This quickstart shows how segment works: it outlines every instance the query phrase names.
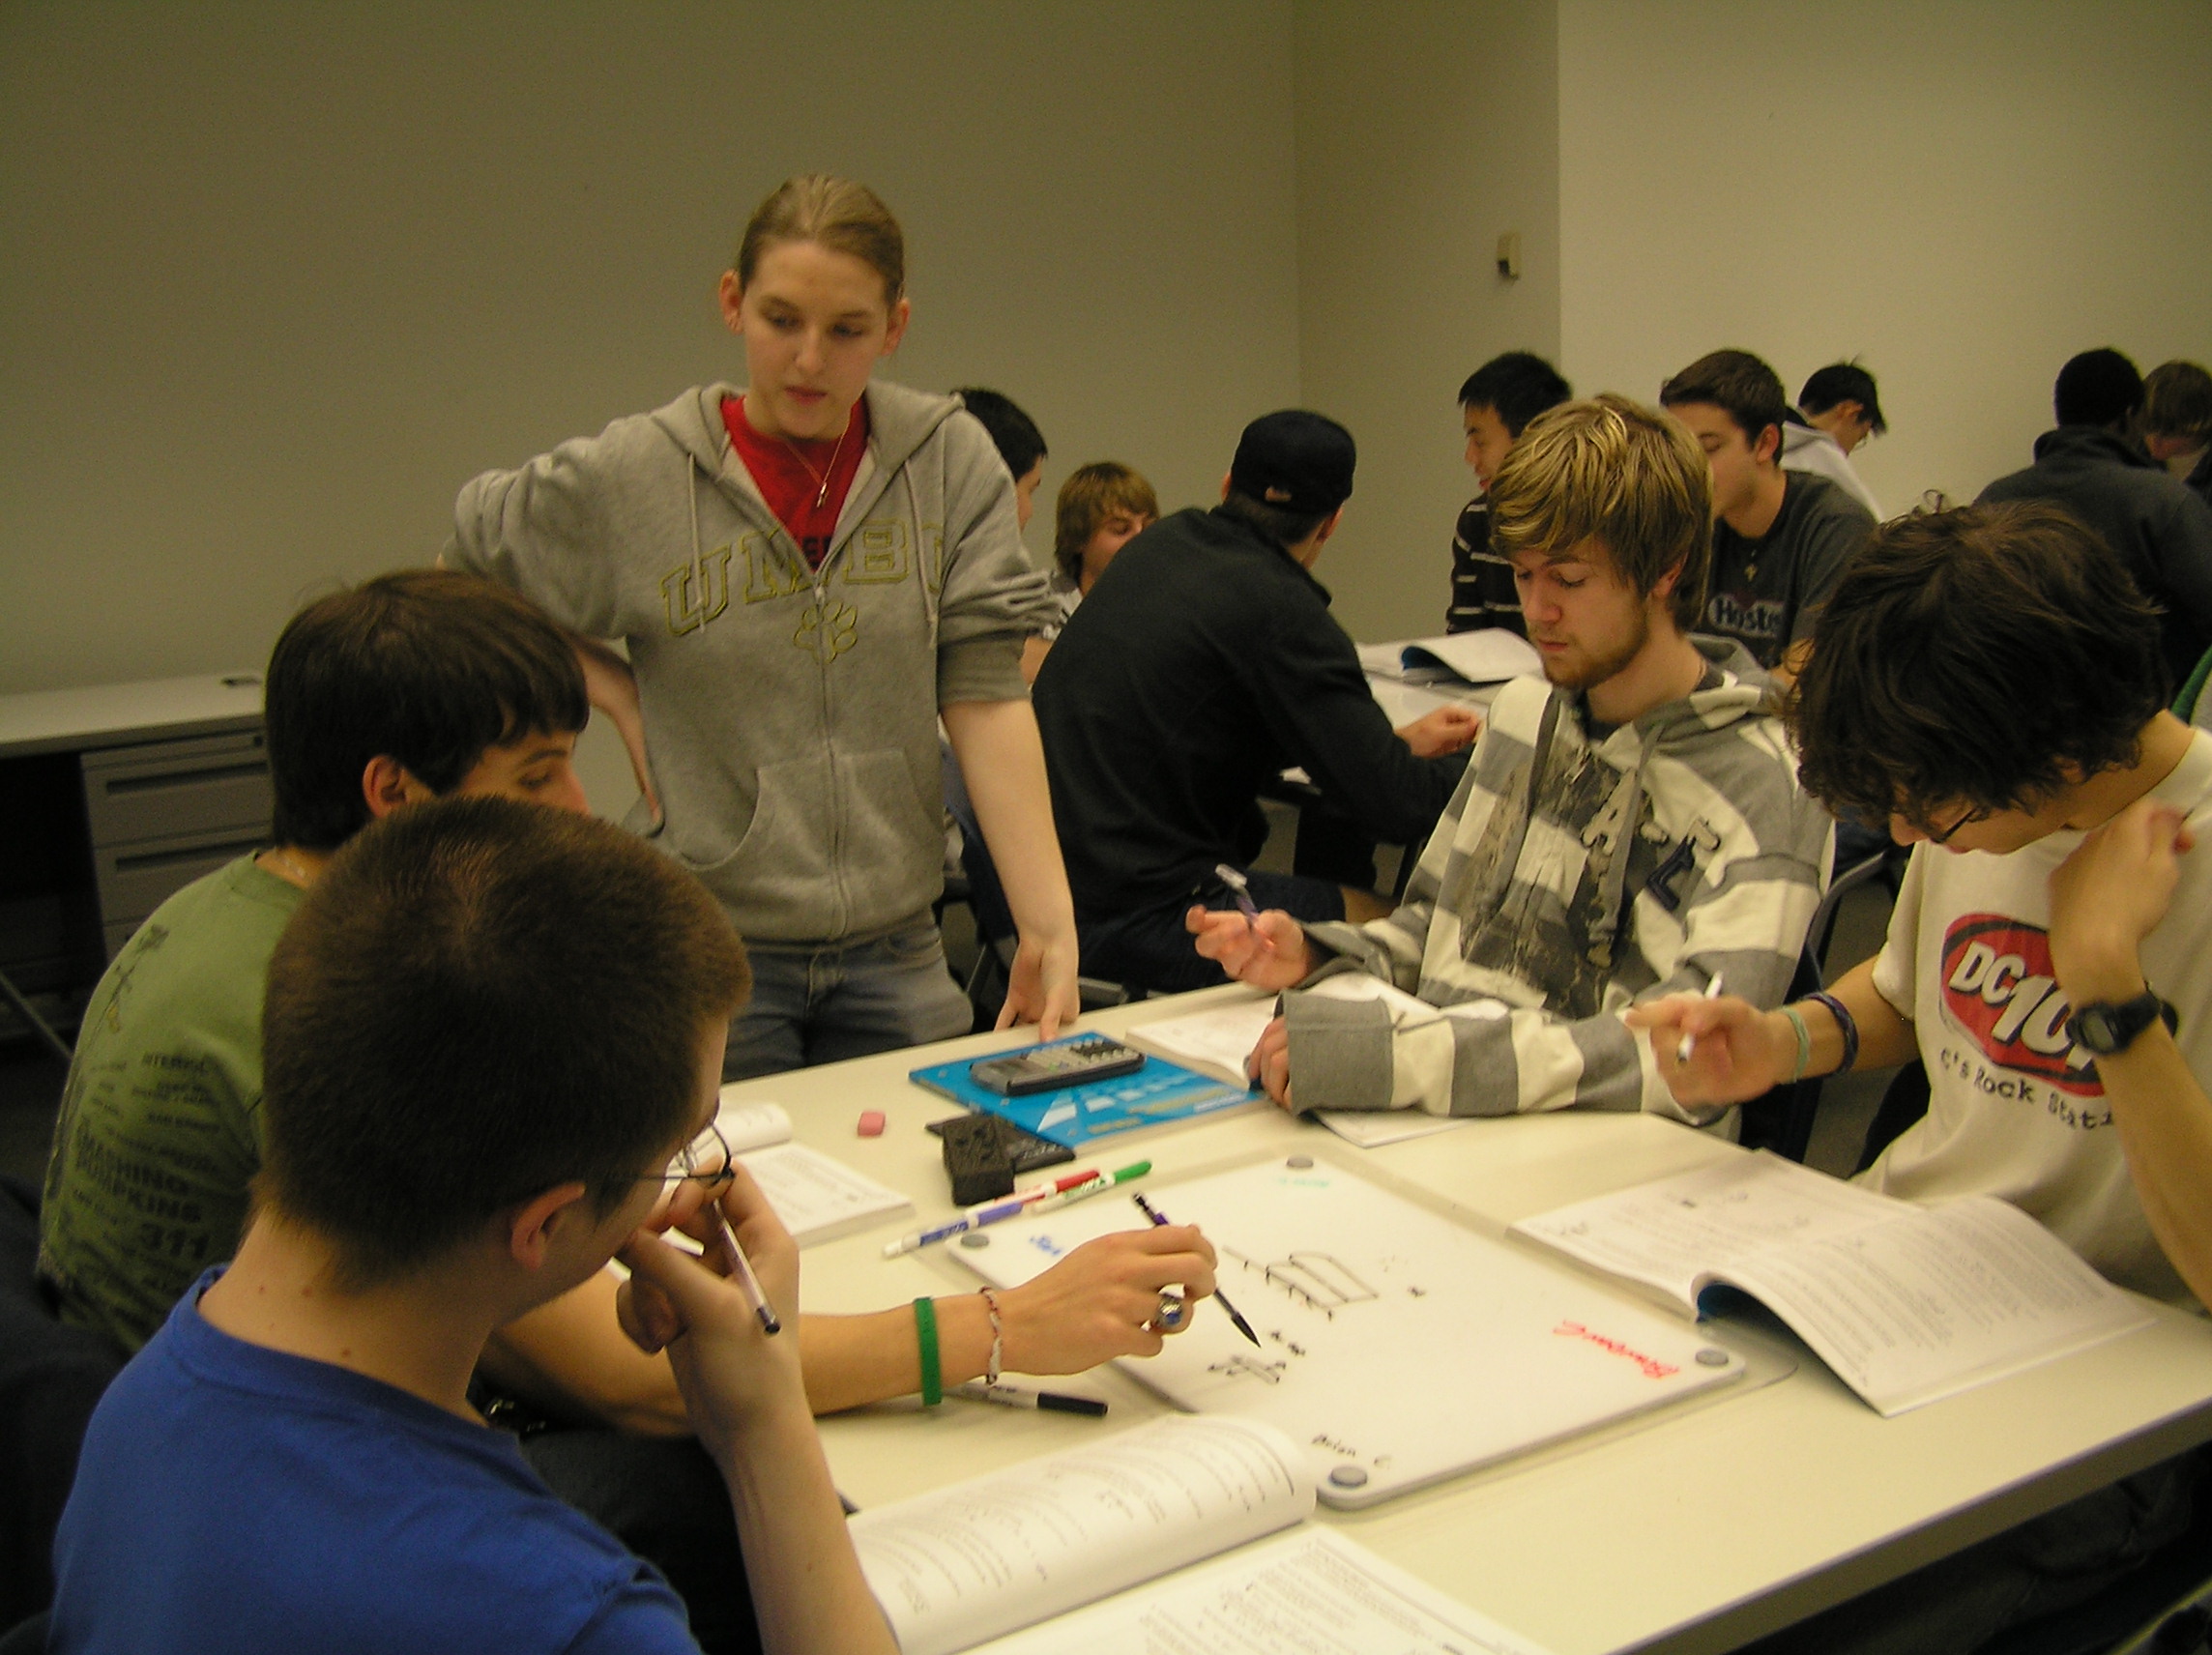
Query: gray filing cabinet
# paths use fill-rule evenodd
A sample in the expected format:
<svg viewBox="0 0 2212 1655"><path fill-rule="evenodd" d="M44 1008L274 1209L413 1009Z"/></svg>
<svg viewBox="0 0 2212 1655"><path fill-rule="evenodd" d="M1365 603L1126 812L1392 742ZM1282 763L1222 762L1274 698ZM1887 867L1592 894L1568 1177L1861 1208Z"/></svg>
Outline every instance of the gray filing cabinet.
<svg viewBox="0 0 2212 1655"><path fill-rule="evenodd" d="M239 856L268 844L273 803L265 734L257 730L85 751L80 764L105 959L112 959L147 915L175 890Z"/></svg>
<svg viewBox="0 0 2212 1655"><path fill-rule="evenodd" d="M104 966L161 899L195 878L268 840L271 807L259 675L235 673L0 695L0 972L49 1023L72 1027ZM0 1039L16 1033L19 1019L0 1011Z"/></svg>

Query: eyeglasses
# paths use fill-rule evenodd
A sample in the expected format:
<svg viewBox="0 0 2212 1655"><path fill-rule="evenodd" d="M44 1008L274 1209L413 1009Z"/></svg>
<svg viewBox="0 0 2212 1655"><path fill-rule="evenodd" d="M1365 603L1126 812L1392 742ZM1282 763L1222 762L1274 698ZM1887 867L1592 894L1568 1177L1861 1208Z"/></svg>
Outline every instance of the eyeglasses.
<svg viewBox="0 0 2212 1655"><path fill-rule="evenodd" d="M717 1123L712 1121L678 1153L664 1173L640 1175L636 1181L658 1182L669 1188L684 1182L698 1182L710 1188L732 1180L733 1154Z"/></svg>
<svg viewBox="0 0 2212 1655"><path fill-rule="evenodd" d="M1939 847L1945 845L1959 831L1966 827L1988 820L1994 813L1989 806L1971 807L1940 831L1929 831L1926 836L1929 843Z"/></svg>

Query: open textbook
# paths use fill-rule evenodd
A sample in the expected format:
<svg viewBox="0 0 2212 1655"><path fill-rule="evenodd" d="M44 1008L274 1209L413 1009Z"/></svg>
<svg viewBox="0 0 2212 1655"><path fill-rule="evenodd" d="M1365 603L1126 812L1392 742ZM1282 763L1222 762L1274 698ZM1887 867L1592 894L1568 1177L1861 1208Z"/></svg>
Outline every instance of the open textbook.
<svg viewBox="0 0 2212 1655"><path fill-rule="evenodd" d="M1139 1025L1125 1031L1126 1041L1225 1081L1244 1082L1244 1061L1275 1013L1276 996L1259 994L1252 999ZM1417 1109L1380 1111L1336 1111L1315 1110L1316 1118L1339 1136L1361 1147L1372 1147L1449 1130L1473 1118L1431 1116ZM1325 978L1306 991L1335 998L1385 1000L1395 1011L1434 1017L1442 1013L1378 978L1353 972ZM1470 1015L1505 1014L1502 1002L1463 1008Z"/></svg>
<svg viewBox="0 0 2212 1655"><path fill-rule="evenodd" d="M2152 1319L2141 1305L2109 1284L2033 1219L2002 1201L1979 1196L1926 1207L1876 1194L1761 1151L1547 1212L1512 1226L1513 1231L1652 1291L1694 1317L1708 1287L1729 1286L1756 1297L1788 1323L1838 1377L1887 1417L2146 1325Z"/></svg>
<svg viewBox="0 0 2212 1655"><path fill-rule="evenodd" d="M1489 683L1542 671L1541 658L1525 638L1505 627L1486 627L1470 631L1412 641L1359 646L1358 653L1363 670L1372 677L1419 682L1457 678L1470 683Z"/></svg>
<svg viewBox="0 0 2212 1655"><path fill-rule="evenodd" d="M1063 1451L856 1516L849 1527L863 1572L906 1655L951 1655L1020 1628L1038 1628L1018 1649L1152 1649L1146 1620L1165 1611L1188 1639L1195 1624L1208 1624L1214 1640L1167 1645L1222 1654L1445 1649L1403 1636L1417 1615L1447 1631L1443 1602L1354 1547L1319 1553L1300 1579L1284 1575L1285 1558L1270 1553L1237 1560L1217 1583L1201 1577L1048 1627L1037 1624L1307 1520L1317 1497L1305 1455L1272 1426L1242 1419L1168 1417L1077 1449ZM1361 1617L1390 1627L1395 1641L1314 1640L1316 1625L1354 1633ZM1535 1654L1527 1643L1496 1640L1472 1648ZM1408 1612L1393 1615L1384 1606L1392 1595L1408 1598Z"/></svg>
<svg viewBox="0 0 2212 1655"><path fill-rule="evenodd" d="M833 1239L914 1210L912 1199L808 1147L790 1142L793 1126L787 1112L772 1102L733 1103L726 1094L715 1122L736 1157L745 1166L800 1247Z"/></svg>

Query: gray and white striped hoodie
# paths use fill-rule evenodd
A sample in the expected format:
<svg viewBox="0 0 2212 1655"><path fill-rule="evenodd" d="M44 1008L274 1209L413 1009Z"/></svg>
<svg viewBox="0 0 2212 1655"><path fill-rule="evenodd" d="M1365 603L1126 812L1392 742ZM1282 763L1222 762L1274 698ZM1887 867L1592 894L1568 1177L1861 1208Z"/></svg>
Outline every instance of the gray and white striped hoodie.
<svg viewBox="0 0 2212 1655"><path fill-rule="evenodd" d="M1294 991L1286 1000L1294 1102L1301 1109L1419 1108L1436 1115L1497 1115L1578 1106L1682 1117L1656 1070L1647 1039L1619 1021L1631 1002L1677 991L1702 992L1717 972L1727 992L1767 1008L1783 1002L1825 882L1832 822L1796 783L1794 753L1769 705L1770 682L1737 644L1698 637L1710 665L1695 691L1611 731L1590 728L1582 699L1534 678L1511 681L1499 694L1463 782L1427 845L1398 911L1367 925L1313 924L1307 934L1325 961L1309 979L1361 970L1426 1002L1337 999Z"/></svg>

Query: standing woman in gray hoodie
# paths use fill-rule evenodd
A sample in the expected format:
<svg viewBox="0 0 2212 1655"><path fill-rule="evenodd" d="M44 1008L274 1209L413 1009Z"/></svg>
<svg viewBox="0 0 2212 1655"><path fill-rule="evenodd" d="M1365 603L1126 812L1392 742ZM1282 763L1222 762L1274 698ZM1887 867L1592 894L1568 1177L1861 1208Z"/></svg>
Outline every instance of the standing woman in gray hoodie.
<svg viewBox="0 0 2212 1655"><path fill-rule="evenodd" d="M642 789L631 822L711 886L730 912L753 957L754 998L733 1024L725 1073L732 1080L964 1033L970 1009L947 972L930 907L941 891L943 852L938 717L948 731L1021 934L1003 1022L1038 1020L1047 1038L1078 1012L1076 935L1036 729L1018 664L1024 640L1047 618L1049 600L1019 541L1013 483L984 430L957 402L871 378L907 329L903 237L892 216L866 187L821 174L789 179L755 211L718 292L725 324L745 342L747 384L706 386L462 488L445 562L510 583L576 635L592 699L622 731ZM597 639L625 640L627 661Z"/></svg>

